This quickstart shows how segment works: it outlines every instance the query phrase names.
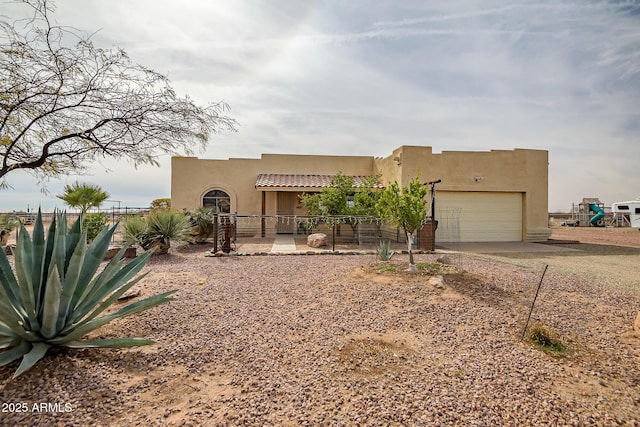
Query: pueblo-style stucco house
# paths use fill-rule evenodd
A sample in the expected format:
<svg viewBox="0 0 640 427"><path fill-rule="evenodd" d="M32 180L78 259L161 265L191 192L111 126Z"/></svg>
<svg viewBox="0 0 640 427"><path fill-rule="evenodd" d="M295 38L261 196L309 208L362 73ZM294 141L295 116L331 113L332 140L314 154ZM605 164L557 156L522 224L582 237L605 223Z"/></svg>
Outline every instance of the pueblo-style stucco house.
<svg viewBox="0 0 640 427"><path fill-rule="evenodd" d="M204 206L210 207L219 212L232 212L240 215L304 215L305 211L298 198L299 194L319 191L330 182L332 176L339 172L355 177L356 184L362 177L380 174L384 186L396 180L402 187L418 174L422 183L442 179L436 186L436 215L449 209L459 213L459 231L455 239L462 242L544 240L550 235L547 218L548 204L548 152L543 150L516 149L512 150L493 150L485 152L449 151L434 154L430 146L401 146L384 158L369 156L335 156L263 154L260 159L233 158L226 160L210 160L191 157L172 157L171 202L174 209L194 209ZM275 222L268 231L278 233L293 233L292 229L284 223ZM446 241L439 237L440 227L436 234L436 241Z"/></svg>

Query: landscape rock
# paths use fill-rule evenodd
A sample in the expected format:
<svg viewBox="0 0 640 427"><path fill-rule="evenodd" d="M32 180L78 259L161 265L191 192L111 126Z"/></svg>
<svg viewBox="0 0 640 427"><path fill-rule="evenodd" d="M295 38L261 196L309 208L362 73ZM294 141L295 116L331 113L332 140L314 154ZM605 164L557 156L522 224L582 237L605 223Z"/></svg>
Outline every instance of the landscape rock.
<svg viewBox="0 0 640 427"><path fill-rule="evenodd" d="M443 291L427 285L426 268L413 275L404 274L405 259L390 264L396 271L382 270L375 256L276 256L202 258L202 253L188 246L148 262L148 275L134 286L142 291L140 298L178 288L178 294L167 304L104 326L89 335L91 339L137 336L158 342L152 346L123 349L65 351L48 355L17 381L11 377L19 362L0 368L0 397L3 402L28 402L28 412L2 413L0 425L28 426L33 425L193 426L202 425L396 425L419 426L444 425L639 425L638 340L620 333L640 333L637 257L620 257L620 262L593 263L612 250L606 245L583 245L584 252L522 253L516 258L496 255L448 254L454 265L439 268L447 283ZM560 327L563 343L577 342L564 357L548 355L520 338L540 277L542 263L553 265L552 274L546 275L534 315L544 323ZM58 402L71 404L69 411L35 413L31 409L36 402ZM415 255L416 264L433 264L444 253ZM600 235L611 236L619 229L592 229ZM248 253L266 255L268 249L240 248ZM598 271L597 281L584 271Z"/></svg>
<svg viewBox="0 0 640 427"><path fill-rule="evenodd" d="M444 289L445 287L445 282L443 276L439 275L437 275L429 278L427 283L433 286L438 289Z"/></svg>
<svg viewBox="0 0 640 427"><path fill-rule="evenodd" d="M110 247L107 251L105 255L104 260L109 260L116 256L119 250L121 250L121 247ZM136 248L134 247L129 247L125 250L124 257L125 258L135 258L137 254Z"/></svg>
<svg viewBox="0 0 640 427"><path fill-rule="evenodd" d="M452 264L451 259L446 255L444 255L440 257L437 259L438 264L439 263L448 265Z"/></svg>
<svg viewBox="0 0 640 427"><path fill-rule="evenodd" d="M119 300L117 301L123 301L135 298L136 297L140 296L141 292L140 289L130 289L117 299Z"/></svg>
<svg viewBox="0 0 640 427"><path fill-rule="evenodd" d="M309 235L307 238L307 245L310 247L317 248L321 247L326 246L326 242L327 236L325 233L316 233Z"/></svg>

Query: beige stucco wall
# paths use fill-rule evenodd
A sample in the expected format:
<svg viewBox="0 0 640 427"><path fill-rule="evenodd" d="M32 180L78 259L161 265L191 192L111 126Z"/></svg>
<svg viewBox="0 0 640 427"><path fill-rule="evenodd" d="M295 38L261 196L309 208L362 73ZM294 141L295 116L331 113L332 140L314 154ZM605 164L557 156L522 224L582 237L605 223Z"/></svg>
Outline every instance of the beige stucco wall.
<svg viewBox="0 0 640 427"><path fill-rule="evenodd" d="M374 169L374 158L370 156L324 156L263 154L260 159L246 159L210 160L191 157L172 157L171 200L173 209L194 209L202 206L202 197L209 191L215 189L224 190L231 198L231 211L245 215L260 215L262 208L262 192L255 189L255 184L259 174L264 173L307 174L335 174L340 171L347 175L371 175L376 173ZM276 212L276 192L266 192L266 214L273 216ZM291 188L286 191L304 191L305 189Z"/></svg>
<svg viewBox="0 0 640 427"><path fill-rule="evenodd" d="M433 154L431 147L417 146L401 146L384 159L365 156L325 156L265 154L259 159L208 160L191 157L173 157L172 162L171 197L174 209L193 209L202 206L202 196L212 189L222 189L231 196L231 210L242 215L260 215L262 210L262 192L255 189L256 178L262 173L299 174L334 174L340 171L347 175L370 175L381 173L384 185L397 181L404 186L419 173L421 183L442 178L442 182L436 186L437 191L519 192L523 194L523 240L545 239L550 233L547 223L548 197L548 152L543 150L493 150L484 152L448 151ZM276 214L276 192L266 192L266 215ZM303 191L306 189L292 188L286 191ZM483 178L476 182L476 177Z"/></svg>
<svg viewBox="0 0 640 427"><path fill-rule="evenodd" d="M443 180L436 187L436 191L489 192L523 192L523 240L546 239L550 233L547 220L548 214L548 152L544 150L517 149L513 150L494 150L483 152L453 151L445 151L433 154L431 147L400 146L388 157L376 160L377 167L382 171L384 184L397 180L401 185L405 185L419 173L421 182ZM482 177L478 182L475 177Z"/></svg>

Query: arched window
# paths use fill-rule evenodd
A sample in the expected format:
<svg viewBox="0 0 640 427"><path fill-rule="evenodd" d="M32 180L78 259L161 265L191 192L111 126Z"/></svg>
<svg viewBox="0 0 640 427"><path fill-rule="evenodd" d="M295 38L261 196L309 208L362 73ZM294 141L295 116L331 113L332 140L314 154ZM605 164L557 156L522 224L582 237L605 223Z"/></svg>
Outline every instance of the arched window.
<svg viewBox="0 0 640 427"><path fill-rule="evenodd" d="M227 193L221 190L211 190L204 195L203 200L203 207L211 208L214 213L230 213L231 209L230 197Z"/></svg>

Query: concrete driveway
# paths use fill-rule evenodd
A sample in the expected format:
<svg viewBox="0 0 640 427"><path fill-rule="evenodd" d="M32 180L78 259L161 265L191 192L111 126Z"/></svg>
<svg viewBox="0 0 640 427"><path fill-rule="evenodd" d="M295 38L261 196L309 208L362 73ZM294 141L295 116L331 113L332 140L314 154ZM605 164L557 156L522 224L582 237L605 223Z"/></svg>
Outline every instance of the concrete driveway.
<svg viewBox="0 0 640 427"><path fill-rule="evenodd" d="M445 243L436 245L436 250L454 251L472 253L516 253L521 252L525 253L544 252L579 252L579 250L566 247L560 244L549 244L525 242L465 242L461 243Z"/></svg>

